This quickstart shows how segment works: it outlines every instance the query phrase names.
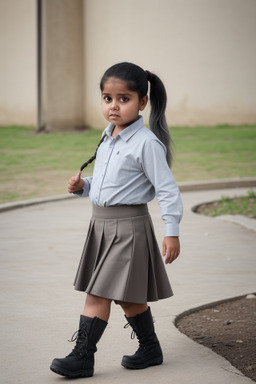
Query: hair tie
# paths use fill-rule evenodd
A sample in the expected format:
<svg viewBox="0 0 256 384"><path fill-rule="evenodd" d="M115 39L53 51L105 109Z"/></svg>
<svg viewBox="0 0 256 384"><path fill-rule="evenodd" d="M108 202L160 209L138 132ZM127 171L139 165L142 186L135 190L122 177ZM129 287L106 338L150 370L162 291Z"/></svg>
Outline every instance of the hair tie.
<svg viewBox="0 0 256 384"><path fill-rule="evenodd" d="M153 74L148 70L144 71L147 73L147 79L151 84L152 77L153 79Z"/></svg>

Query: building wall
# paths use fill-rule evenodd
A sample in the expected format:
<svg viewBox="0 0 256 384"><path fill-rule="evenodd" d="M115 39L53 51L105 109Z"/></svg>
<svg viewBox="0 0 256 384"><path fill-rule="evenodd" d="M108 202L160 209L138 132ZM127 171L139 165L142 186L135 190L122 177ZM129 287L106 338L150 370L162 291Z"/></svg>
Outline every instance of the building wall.
<svg viewBox="0 0 256 384"><path fill-rule="evenodd" d="M131 61L158 74L162 79L167 89L168 96L167 119L169 124L185 125L230 123L235 124L256 122L256 52L255 48L256 28L256 2L252 0L152 0L84 0L85 82L85 124L99 127L105 124L99 113L100 98L98 85L104 70L114 63L122 61Z"/></svg>
<svg viewBox="0 0 256 384"><path fill-rule="evenodd" d="M44 46L44 53L51 57L51 64L47 66L48 85L43 94L44 105L43 110L45 116L46 107L51 113L51 121L62 127L66 113L68 120L73 114L78 116L77 125L84 124L100 128L104 127L106 123L101 116L99 84L103 72L112 64L122 61L131 61L158 74L162 79L166 87L168 95L167 117L169 125L224 124L256 123L256 52L255 48L256 26L256 0L81 0L72 0L72 4L76 2L80 8L83 1L83 23L82 50L83 56L78 54L79 49L75 48L79 63L77 68L82 68L80 78L70 67L72 60L66 67L58 68L54 60L54 49L53 42L65 51L65 39L49 35L50 26L46 27L45 33L51 46ZM37 117L36 0L0 0L0 124L31 124L36 125ZM72 91L65 94L65 103L61 101L65 89L51 97L55 104L50 103L46 93L54 87L51 79L58 80L60 73L63 78L74 78L67 88ZM78 94L84 96L83 109L75 106ZM59 0L43 0L43 2L59 7L63 2ZM70 105L70 112L61 113L61 106L57 104ZM48 21L54 20L50 11ZM149 107L144 113L147 121ZM56 28L51 28L51 34L55 34ZM60 17L61 22L65 23L65 17ZM62 55L59 49L58 58ZM70 93L70 104L68 99Z"/></svg>
<svg viewBox="0 0 256 384"><path fill-rule="evenodd" d="M50 131L55 130L67 130L84 127L84 91L83 72L84 74L83 51L85 48L83 42L83 0L43 0L42 5L42 80L41 93L42 97L41 110L41 126L46 128Z"/></svg>
<svg viewBox="0 0 256 384"><path fill-rule="evenodd" d="M36 74L36 0L0 0L0 124L22 124L35 125L37 117Z"/></svg>

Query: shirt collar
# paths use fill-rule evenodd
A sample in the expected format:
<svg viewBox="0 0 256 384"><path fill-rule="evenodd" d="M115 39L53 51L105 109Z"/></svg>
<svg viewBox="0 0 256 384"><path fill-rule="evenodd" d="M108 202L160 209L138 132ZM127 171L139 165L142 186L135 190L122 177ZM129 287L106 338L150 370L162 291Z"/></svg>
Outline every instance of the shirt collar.
<svg viewBox="0 0 256 384"><path fill-rule="evenodd" d="M140 129L144 126L144 121L142 116L140 115L139 115L137 120L134 123L127 127L121 132L119 134L117 137L120 136L121 139L126 142ZM115 125L112 123L110 123L106 128L104 132L110 138Z"/></svg>

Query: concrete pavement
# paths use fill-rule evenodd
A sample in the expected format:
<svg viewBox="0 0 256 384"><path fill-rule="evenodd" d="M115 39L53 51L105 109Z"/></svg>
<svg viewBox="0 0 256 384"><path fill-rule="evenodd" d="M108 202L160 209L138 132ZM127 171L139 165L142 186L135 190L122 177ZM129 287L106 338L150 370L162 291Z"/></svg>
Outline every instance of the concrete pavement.
<svg viewBox="0 0 256 384"><path fill-rule="evenodd" d="M65 357L74 346L67 341L77 329L80 314L83 308L84 294L73 290L73 283L91 213L91 207L88 199L75 198L66 200L50 202L0 213L1 287L0 293L1 315L1 383L50 384L63 382L67 380L51 372L49 366L53 357ZM182 192L185 211L181 227L181 239L182 251L180 256L173 264L166 267L175 294L173 298L150 304L155 320L155 325L164 353L164 365L139 371L130 371L119 366L123 353L133 353L137 347L136 341L130 339L131 330L122 328L126 322L119 306L113 305L109 325L98 346L96 357L95 377L86 379L79 379L79 382L99 384L161 383L184 384L244 384L252 382L233 367L227 361L210 350L194 342L177 330L173 323L176 316L186 310L212 302L256 291L256 239L255 232L238 224L195 214L191 211L192 207L200 203L219 199L223 195L230 197L247 193L248 188L238 188L206 191ZM157 237L161 245L163 229L159 208L154 200L149 206L154 223Z"/></svg>

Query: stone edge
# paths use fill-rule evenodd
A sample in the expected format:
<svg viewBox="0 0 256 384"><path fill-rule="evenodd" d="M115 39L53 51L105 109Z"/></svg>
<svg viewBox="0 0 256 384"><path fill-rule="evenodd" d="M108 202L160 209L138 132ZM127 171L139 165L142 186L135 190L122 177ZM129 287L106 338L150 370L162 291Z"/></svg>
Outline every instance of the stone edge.
<svg viewBox="0 0 256 384"><path fill-rule="evenodd" d="M209 190L226 189L237 188L256 187L256 177L248 177L246 178L217 179L216 180L200 181L186 182L182 182L178 183L179 188L181 192L205 191ZM52 196L47 197L37 198L2 204L0 204L0 213L12 210L31 206L41 204L52 202L60 201L75 198L78 196L67 194L62 195Z"/></svg>

